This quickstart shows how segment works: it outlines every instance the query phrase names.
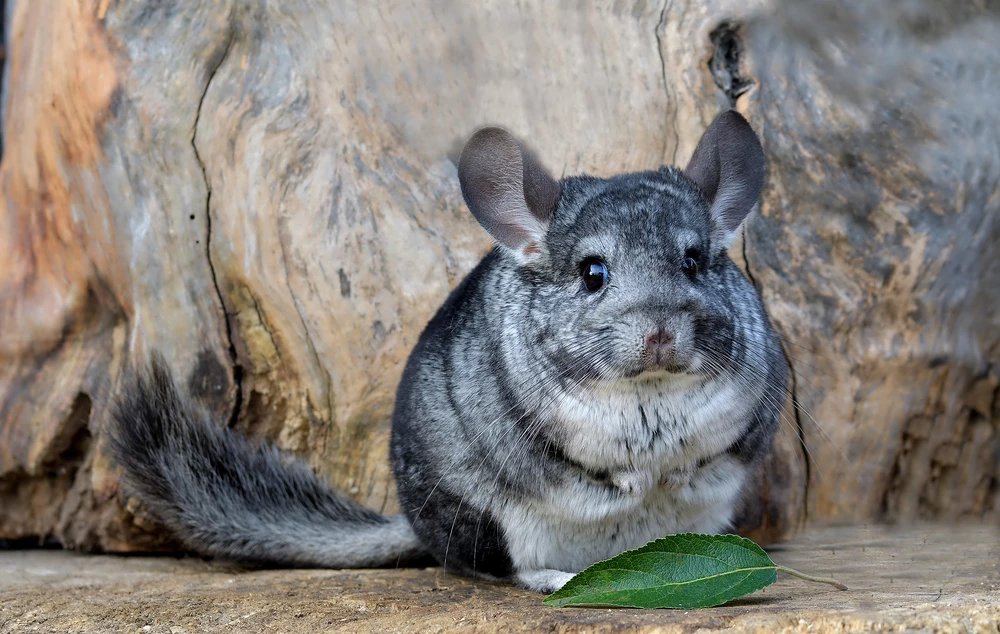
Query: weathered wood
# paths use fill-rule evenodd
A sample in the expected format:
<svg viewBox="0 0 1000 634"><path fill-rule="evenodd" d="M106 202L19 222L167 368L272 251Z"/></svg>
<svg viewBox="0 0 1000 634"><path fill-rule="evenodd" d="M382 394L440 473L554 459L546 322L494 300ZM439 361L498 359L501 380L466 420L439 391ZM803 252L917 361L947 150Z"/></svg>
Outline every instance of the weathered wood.
<svg viewBox="0 0 1000 634"><path fill-rule="evenodd" d="M930 104L908 111L891 90L862 97L877 115L865 120L839 87L872 85L867 75L852 84L792 38L802 14L750 19L765 3L701 0L664 3L522 4L358 3L130 2L19 2L12 15L0 204L0 511L0 538L53 535L70 547L130 550L170 546L131 501L126 512L100 436L124 366L161 348L189 388L221 421L300 453L335 484L378 509L396 508L385 452L394 390L407 353L441 300L490 246L459 196L454 160L461 142L478 124L500 123L528 140L554 172L607 174L685 161L718 108L735 104L762 134L771 164L761 213L734 254L760 287L793 362L797 408L789 403L776 446L760 477L760 494L744 516L743 530L765 541L792 533L805 520L953 514L998 518L1000 431L997 182L929 167L911 149L914 113L940 115ZM963 57L937 40L938 56L955 63ZM971 108L962 122L970 132L981 112ZM874 57L882 50L870 42L855 55Z"/></svg>
<svg viewBox="0 0 1000 634"><path fill-rule="evenodd" d="M703 610L555 609L541 604L541 596L520 589L447 575L439 567L420 570L249 570L191 559L98 556L83 558L60 552L0 552L0 633L32 631L72 632L116 629L154 633L236 631L327 632L553 632L629 632L659 634L723 630L728 633L799 632L804 634L890 632L995 633L1000 623L1000 539L994 529L948 526L910 527L894 530L879 526L811 529L771 554L777 564L836 578L850 586L847 592L781 575L775 584L725 606Z"/></svg>
<svg viewBox="0 0 1000 634"><path fill-rule="evenodd" d="M760 221L748 226L746 258L770 312L788 341L786 352L792 361L801 432L812 459L808 485L808 517L845 521L882 517L905 520L921 517L987 517L1000 524L1000 156L1000 115L984 102L998 98L1000 13L976 2L914 3L907 11L862 3L807 2L779 2L776 17L760 19L752 30L753 77L761 85L749 110L761 127L771 166Z"/></svg>

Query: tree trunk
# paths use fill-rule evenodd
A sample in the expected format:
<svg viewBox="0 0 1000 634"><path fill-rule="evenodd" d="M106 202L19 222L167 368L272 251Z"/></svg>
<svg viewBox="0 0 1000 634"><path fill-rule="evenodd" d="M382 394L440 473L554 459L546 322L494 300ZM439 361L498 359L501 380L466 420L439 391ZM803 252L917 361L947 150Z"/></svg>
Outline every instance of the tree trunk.
<svg viewBox="0 0 1000 634"><path fill-rule="evenodd" d="M912 32L890 14L857 25L851 8L836 16L843 31L819 32L811 41L847 34L860 39L830 59L827 47L806 45L818 5L778 6L722 0L564 5L544 2L472 4L311 2L19 0L10 13L0 211L0 539L55 539L69 547L123 551L175 547L117 484L101 434L125 367L160 349L195 396L224 423L298 453L337 486L375 509L397 509L387 457L390 411L402 366L420 331L448 292L489 248L489 240L462 203L454 165L462 142L479 125L498 122L529 141L555 174L608 174L686 162L706 124L724 106L740 109L762 135L770 166L761 208L732 254L760 288L793 368L790 399L774 449L758 478L759 500L745 512L741 530L767 542L789 534L805 521L893 519L941 515L1000 519L1000 252L996 114L984 108L975 73L997 67L992 16L954 13L943 33ZM876 36L881 26L903 34L888 44ZM856 65L871 58L885 61L866 74ZM915 82L886 81L889 70Z"/></svg>

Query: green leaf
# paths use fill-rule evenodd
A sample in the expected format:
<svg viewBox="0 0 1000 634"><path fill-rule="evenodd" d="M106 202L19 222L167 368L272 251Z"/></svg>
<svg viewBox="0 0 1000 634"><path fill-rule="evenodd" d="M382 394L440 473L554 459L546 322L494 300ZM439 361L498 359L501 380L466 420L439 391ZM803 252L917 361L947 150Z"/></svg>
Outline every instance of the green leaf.
<svg viewBox="0 0 1000 634"><path fill-rule="evenodd" d="M596 563L575 576L561 589L546 598L544 603L558 607L573 606L657 608L687 609L717 606L765 587L776 581L779 568L759 545L750 540L734 535L706 535L689 533L675 535L656 540L638 549L624 552L610 559Z"/></svg>

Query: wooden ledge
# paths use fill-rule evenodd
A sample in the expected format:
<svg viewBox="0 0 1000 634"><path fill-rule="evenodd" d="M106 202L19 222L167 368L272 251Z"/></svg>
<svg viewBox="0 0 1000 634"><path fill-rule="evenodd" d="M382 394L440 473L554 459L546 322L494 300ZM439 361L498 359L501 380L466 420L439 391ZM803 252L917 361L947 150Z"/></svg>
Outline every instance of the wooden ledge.
<svg viewBox="0 0 1000 634"><path fill-rule="evenodd" d="M542 605L538 596L509 587L475 582L444 574L440 569L339 571L323 570L248 570L192 558L91 556L59 551L0 551L0 632L43 631L113 631L158 633L256 631L306 632L337 631L380 632L679 632L718 629L734 632L869 632L873 631L1000 632L1000 530L991 526L922 525L905 527L863 526L816 528L772 551L775 562L817 575L833 576L852 587L847 593L781 575L776 585L725 607L695 611L556 609Z"/></svg>

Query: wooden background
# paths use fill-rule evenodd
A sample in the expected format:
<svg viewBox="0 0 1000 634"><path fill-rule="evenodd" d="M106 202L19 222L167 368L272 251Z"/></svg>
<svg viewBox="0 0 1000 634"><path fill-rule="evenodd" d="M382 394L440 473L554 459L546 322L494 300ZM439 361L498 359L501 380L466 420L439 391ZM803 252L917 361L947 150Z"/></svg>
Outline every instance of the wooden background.
<svg viewBox="0 0 1000 634"><path fill-rule="evenodd" d="M439 303L490 246L459 195L455 164L463 140L480 124L500 123L528 141L554 173L605 175L686 161L705 126L721 108L735 106L761 134L770 165L760 211L732 255L760 288L794 369L782 428L741 528L761 540L779 539L809 522L971 517L1000 522L1000 178L996 14L975 0L938 10L933 2L911 3L906 13L856 2L695 0L572 3L344 2L201 0L16 0L9 13L0 196L0 540L57 541L70 548L128 551L174 547L116 483L101 436L124 366L162 349L187 387L225 423L301 454L333 483L376 509L397 509L386 454L394 389L410 347Z"/></svg>

